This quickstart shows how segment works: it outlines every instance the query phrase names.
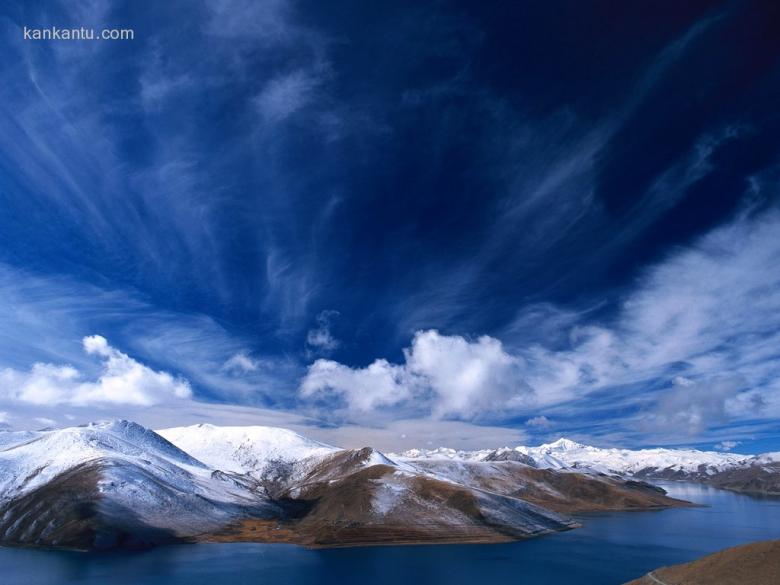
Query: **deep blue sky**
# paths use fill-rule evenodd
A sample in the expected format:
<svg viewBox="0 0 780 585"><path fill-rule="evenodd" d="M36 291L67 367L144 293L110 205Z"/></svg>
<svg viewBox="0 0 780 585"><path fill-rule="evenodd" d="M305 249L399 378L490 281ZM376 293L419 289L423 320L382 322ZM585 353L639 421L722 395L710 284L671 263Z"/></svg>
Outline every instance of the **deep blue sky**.
<svg viewBox="0 0 780 585"><path fill-rule="evenodd" d="M0 349L0 368L6 368L0 406L8 425L38 409L60 424L48 409L120 409L124 401L101 386L112 366L82 349L82 337L98 334L145 372L164 371L188 380L194 400L285 410L338 427L351 423L389 429L398 420L509 429L534 441L563 434L606 444L703 444L739 440L745 450L774 450L780 412L780 221L777 210L780 145L780 10L775 2L405 2L209 1L211 2L9 2L0 9ZM22 38L23 27L76 26L132 28L132 41L29 41ZM78 370L61 391L45 393L39 388L60 384L66 363Z"/></svg>

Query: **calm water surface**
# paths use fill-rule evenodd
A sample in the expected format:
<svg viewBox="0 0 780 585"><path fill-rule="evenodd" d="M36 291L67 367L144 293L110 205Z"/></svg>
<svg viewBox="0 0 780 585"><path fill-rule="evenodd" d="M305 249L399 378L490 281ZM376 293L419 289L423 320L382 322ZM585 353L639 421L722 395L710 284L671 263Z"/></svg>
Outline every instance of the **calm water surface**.
<svg viewBox="0 0 780 585"><path fill-rule="evenodd" d="M691 484L662 483L671 495L710 506L703 508L582 516L583 528L523 542L495 545L471 545L384 547L312 551L288 545L230 544L172 546L135 554L93 554L0 548L0 582L4 585L103 584L120 585L236 585L270 583L277 585L326 584L348 584L459 585L515 584L524 585L618 585L659 566L686 561L726 547L757 540L780 538L780 500L757 499Z"/></svg>

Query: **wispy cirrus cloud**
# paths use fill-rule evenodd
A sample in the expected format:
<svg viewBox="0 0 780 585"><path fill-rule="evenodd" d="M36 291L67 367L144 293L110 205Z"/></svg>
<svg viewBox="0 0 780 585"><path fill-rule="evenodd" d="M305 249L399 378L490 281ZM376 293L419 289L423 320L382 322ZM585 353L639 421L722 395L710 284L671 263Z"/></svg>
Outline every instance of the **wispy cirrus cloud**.
<svg viewBox="0 0 780 585"><path fill-rule="evenodd" d="M151 11L156 24L125 47L109 43L24 43L16 32L24 23L20 14L2 21L8 32L3 48L9 56L0 73L15 83L3 85L0 113L0 163L14 169L10 213L50 215L56 220L40 222L41 232L30 246L18 246L31 256L20 259L28 265L62 252L78 269L109 279L122 279L154 296L185 282L190 286L189 301L203 309L215 301L238 312L252 311L276 322L280 330L300 332L308 318L306 299L316 292L317 271L301 262L299 251L310 235L289 230L277 233L276 226L289 223L288 201L295 193L275 171L287 133L277 127L272 136L258 136L265 120L276 123L321 102L328 70L327 43L317 32L298 24L294 2L283 0L256 2L222 0L189 7L187 19L173 19L165 9ZM38 6L26 16L46 24L103 27L118 19L134 25L122 2L103 0L76 8L56 2ZM225 108L242 120L236 127L215 132L209 124L192 125L189 111L206 107L212 116ZM267 276L249 274L237 285L233 271L236 255L256 255L259 267L266 258ZM262 190L267 204L262 215L253 211L247 195ZM71 245L57 251L52 243L65 238ZM173 29L185 31L190 41L183 45ZM242 216L245 230L237 229L234 214ZM326 108L317 106L317 119L324 117ZM4 230L10 242L22 237ZM118 270L117 258L129 270ZM124 88L115 95L111 87Z"/></svg>
<svg viewBox="0 0 780 585"><path fill-rule="evenodd" d="M257 360L253 358L244 352L240 352L233 355L224 363L223 368L228 371L232 372L243 373L256 372L260 366Z"/></svg>
<svg viewBox="0 0 780 585"><path fill-rule="evenodd" d="M259 114L266 124L273 124L282 122L303 108L314 99L314 91L321 82L318 76L311 72L303 70L296 70L270 80L254 99Z"/></svg>
<svg viewBox="0 0 780 585"><path fill-rule="evenodd" d="M236 40L244 40L252 44L259 43L270 45L286 42L299 28L292 22L293 4L292 0L217 0L203 3L209 15L204 26L207 33L215 37Z"/></svg>
<svg viewBox="0 0 780 585"><path fill-rule="evenodd" d="M422 94L442 108L453 95L467 95L471 107L487 129L485 140L477 143L474 158L485 161L486 179L497 194L491 202L491 227L482 234L474 253L455 266L440 260L422 287L393 307L400 335L408 335L417 329L432 327L473 329L495 306L482 307L479 300L497 276L502 279L504 265L520 266L534 286L547 290L528 293L532 304L545 305L544 294L566 286L567 281L588 280L603 270L686 193L686 189L707 173L710 156L735 127L730 125L702 135L664 170L650 186L641 188L630 198L637 201L634 212L614 226L598 194L605 159L612 145L671 72L722 17L717 13L695 23L661 48L638 73L615 108L595 121L578 116L568 104L541 117L527 112L517 103L472 82L467 68L449 83ZM592 251L584 261L569 267L566 257L582 238L588 239L582 244ZM506 305L520 304L523 311L526 303L513 299ZM564 274L558 273L559 263L567 266ZM450 144L443 141L437 144L446 149Z"/></svg>
<svg viewBox="0 0 780 585"><path fill-rule="evenodd" d="M777 349L780 326L780 275L774 268L780 253L780 213L772 210L758 215L742 215L647 270L626 297L616 317L609 322L570 322L568 348L551 350L540 344L508 348L497 339L485 336L472 341L434 331L418 331L405 354L405 363L396 365L380 359L366 368L352 368L322 359L312 364L299 390L304 398L333 396L348 413L415 406L419 414L439 418L505 420L527 413L553 412L563 416L594 405L593 396L623 394L619 399L608 399L615 411L601 414L616 428L628 411L635 414L648 434L674 431L681 436L701 434L711 427L734 421L777 417L780 412L780 354ZM548 423L546 415L538 414L531 420Z"/></svg>

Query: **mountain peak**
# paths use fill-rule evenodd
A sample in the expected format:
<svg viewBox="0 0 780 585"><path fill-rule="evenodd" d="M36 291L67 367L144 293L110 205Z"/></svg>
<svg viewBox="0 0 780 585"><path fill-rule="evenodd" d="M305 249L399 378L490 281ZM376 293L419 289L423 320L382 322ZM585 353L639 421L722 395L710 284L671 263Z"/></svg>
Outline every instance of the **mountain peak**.
<svg viewBox="0 0 780 585"><path fill-rule="evenodd" d="M563 451L567 450L583 448L584 445L563 437L562 437L557 440L544 446L557 450L561 450Z"/></svg>
<svg viewBox="0 0 780 585"><path fill-rule="evenodd" d="M321 455L338 451L338 448L310 439L291 430L278 427L254 426L217 426L206 423L202 424L158 430L158 434L210 466L225 471L236 473L246 473L261 476L269 465L282 461L301 460L313 455Z"/></svg>

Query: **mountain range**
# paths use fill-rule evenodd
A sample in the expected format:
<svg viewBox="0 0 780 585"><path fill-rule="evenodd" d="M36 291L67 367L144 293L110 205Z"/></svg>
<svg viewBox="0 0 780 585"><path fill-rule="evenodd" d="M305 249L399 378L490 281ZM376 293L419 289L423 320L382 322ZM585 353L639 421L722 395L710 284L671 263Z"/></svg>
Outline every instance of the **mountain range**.
<svg viewBox="0 0 780 585"><path fill-rule="evenodd" d="M430 449L414 449L391 456L400 461L488 461L500 459L521 460L537 468L559 470L578 470L645 480L680 480L706 483L718 488L759 495L780 495L780 452L750 455L723 452L660 448L635 450L614 448L600 448L581 444L564 438L535 447L522 446L490 450L461 451L445 448Z"/></svg>
<svg viewBox="0 0 780 585"><path fill-rule="evenodd" d="M175 542L290 542L309 546L508 541L574 528L579 524L568 515L600 510L637 510L689 505L669 496L643 479L661 477L713 482L721 476L736 485L777 485L777 454L754 457L693 451L595 449L563 439L547 445L466 452L441 449L387 455L371 448L343 449L314 441L289 430L269 427L221 427L205 424L154 431L129 421L118 420L56 430L0 432L0 544L83 549L139 548Z"/></svg>

